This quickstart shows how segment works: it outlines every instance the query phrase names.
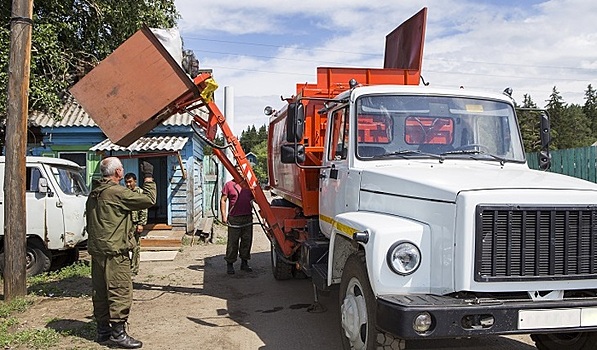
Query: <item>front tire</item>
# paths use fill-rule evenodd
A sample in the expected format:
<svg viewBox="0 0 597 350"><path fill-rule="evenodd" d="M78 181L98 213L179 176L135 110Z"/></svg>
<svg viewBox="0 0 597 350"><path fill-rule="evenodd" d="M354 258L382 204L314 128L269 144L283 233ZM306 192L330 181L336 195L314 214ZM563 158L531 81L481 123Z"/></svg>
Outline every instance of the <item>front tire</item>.
<svg viewBox="0 0 597 350"><path fill-rule="evenodd" d="M540 334L531 334L531 336L538 350L559 350L563 349L570 350L582 350L597 349L597 332L575 332L571 333L562 333Z"/></svg>
<svg viewBox="0 0 597 350"><path fill-rule="evenodd" d="M46 248L40 242L33 240L34 241L28 240L27 245L25 259L26 257L26 272L27 276L31 276L39 274L45 272L49 271L51 266L51 259L50 254Z"/></svg>
<svg viewBox="0 0 597 350"><path fill-rule="evenodd" d="M383 332L377 331L376 320L376 299L372 291L366 269L364 252L359 252L349 257L344 268L341 280L339 296L342 339L343 349L365 350L382 349L393 349L400 350L405 349L405 341Z"/></svg>

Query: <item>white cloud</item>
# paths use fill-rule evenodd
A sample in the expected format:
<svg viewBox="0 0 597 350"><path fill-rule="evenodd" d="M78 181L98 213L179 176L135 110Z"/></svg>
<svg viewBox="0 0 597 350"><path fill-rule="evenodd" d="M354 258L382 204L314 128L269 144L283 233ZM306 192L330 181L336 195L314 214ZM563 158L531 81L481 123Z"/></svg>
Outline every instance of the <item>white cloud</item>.
<svg viewBox="0 0 597 350"><path fill-rule="evenodd" d="M429 8L423 64L423 77L433 85L440 87L465 87L499 92L508 86L514 88L516 101L522 101L522 95L528 92L541 107L555 85L567 103L582 103L587 84L597 84L597 35L594 30L593 14L597 12L597 3L592 0L551 0L535 5L524 2L494 0L485 2L456 0L405 1L383 0L368 4L356 0L326 1L305 0L295 7L282 0L255 0L248 2L227 0L217 1L176 0L176 5L182 16L180 26L183 37L218 39L222 37L236 50L227 55L200 51L206 41L196 41L193 45L203 67L213 69L215 78L222 85L234 86L236 116L235 131L239 132L251 124L258 126L267 121L262 112L265 105L281 108L280 94L286 97L294 94L296 82L315 82L317 66L341 66L382 67L385 36L399 24L425 6ZM240 43L267 44L275 38L277 43L263 49L264 55Z"/></svg>

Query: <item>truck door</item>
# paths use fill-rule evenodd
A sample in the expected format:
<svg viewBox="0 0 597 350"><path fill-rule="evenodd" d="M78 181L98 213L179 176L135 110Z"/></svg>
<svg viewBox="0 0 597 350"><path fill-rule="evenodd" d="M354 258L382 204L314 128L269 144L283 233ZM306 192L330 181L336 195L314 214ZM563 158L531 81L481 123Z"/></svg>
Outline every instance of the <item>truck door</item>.
<svg viewBox="0 0 597 350"><path fill-rule="evenodd" d="M319 205L320 217L320 226L325 235L330 235L335 216L346 211L346 192L345 188L348 172L349 127L349 112L348 108L343 108L332 113L328 120L328 137L324 154L323 165L328 167L321 170Z"/></svg>

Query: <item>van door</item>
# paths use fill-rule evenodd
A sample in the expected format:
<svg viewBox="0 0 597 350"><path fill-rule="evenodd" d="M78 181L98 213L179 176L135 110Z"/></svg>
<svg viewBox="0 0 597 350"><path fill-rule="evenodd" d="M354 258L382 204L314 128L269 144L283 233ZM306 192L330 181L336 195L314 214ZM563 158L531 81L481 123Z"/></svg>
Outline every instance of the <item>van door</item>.
<svg viewBox="0 0 597 350"><path fill-rule="evenodd" d="M47 248L51 250L63 249L64 245L64 225L63 204L60 197L61 193L57 191L58 185L54 178L52 171L52 167L42 164L38 165L27 166L28 184L30 183L27 194L28 230L28 234L34 234L42 237L47 244ZM40 177L47 179L47 192L40 191L39 182Z"/></svg>
<svg viewBox="0 0 597 350"><path fill-rule="evenodd" d="M51 180L51 176L46 171L43 165L39 164L28 165L26 171L26 194L27 216L27 234L39 236L45 242L48 249L60 249L63 245L60 240L64 232L64 223L62 210L59 197ZM47 191L39 187L40 178L44 178L47 183Z"/></svg>
<svg viewBox="0 0 597 350"><path fill-rule="evenodd" d="M67 166L44 164L45 168L51 175L51 179L55 190L52 197L48 196L46 201L48 216L53 219L53 215L60 216L60 220L49 222L47 224L49 232L55 232L50 239L48 245L52 249L74 248L76 244L84 240L85 230L85 205L88 193L84 178L79 169Z"/></svg>

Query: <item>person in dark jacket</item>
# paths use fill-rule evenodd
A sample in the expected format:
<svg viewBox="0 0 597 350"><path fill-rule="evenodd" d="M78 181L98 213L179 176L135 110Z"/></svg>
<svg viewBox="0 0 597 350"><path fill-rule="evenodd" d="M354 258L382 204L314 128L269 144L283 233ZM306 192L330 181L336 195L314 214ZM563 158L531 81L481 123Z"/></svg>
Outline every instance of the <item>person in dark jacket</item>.
<svg viewBox="0 0 597 350"><path fill-rule="evenodd" d="M93 313L97 323L97 342L111 341L123 348L140 348L142 343L127 334L125 328L132 303L132 294L131 263L129 252L132 248L130 235L134 229L131 212L148 208L156 203L156 186L153 180L153 167L144 160L141 165L141 171L144 176L143 193L138 193L118 184L123 179L124 171L121 161L115 157L107 157L100 162L100 169L103 179L93 181L91 191L86 204L86 211L88 240L87 249L92 258Z"/></svg>

